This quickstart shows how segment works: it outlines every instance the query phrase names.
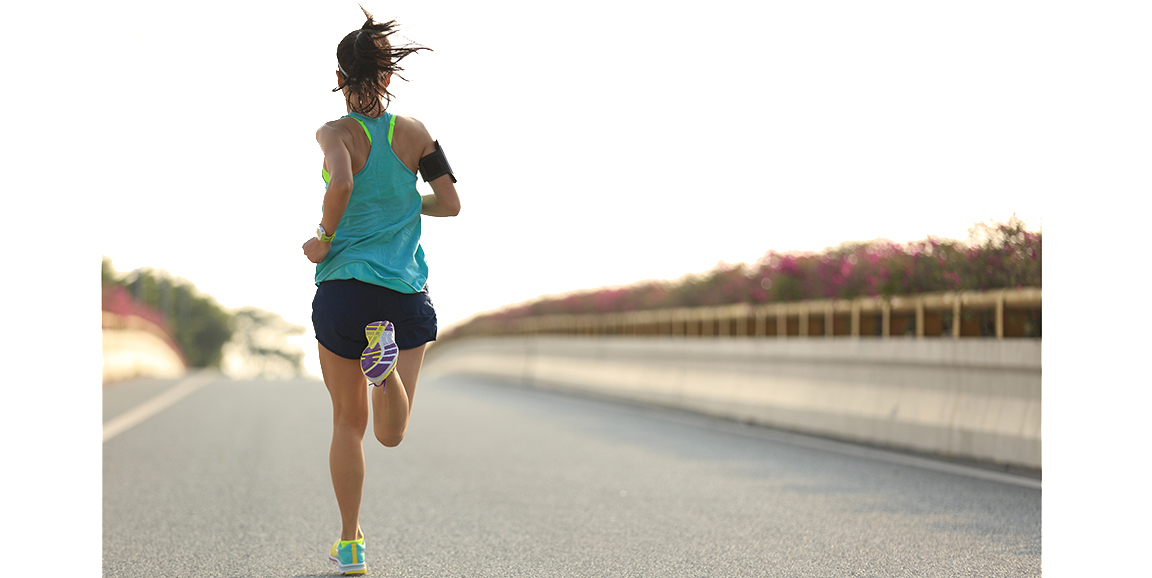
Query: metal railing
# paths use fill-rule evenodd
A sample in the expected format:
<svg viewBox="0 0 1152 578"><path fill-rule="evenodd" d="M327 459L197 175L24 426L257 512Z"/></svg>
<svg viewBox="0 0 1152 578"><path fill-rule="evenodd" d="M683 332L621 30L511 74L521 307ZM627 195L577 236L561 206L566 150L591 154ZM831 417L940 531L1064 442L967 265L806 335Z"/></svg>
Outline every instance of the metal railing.
<svg viewBox="0 0 1152 578"><path fill-rule="evenodd" d="M724 306L668 309L598 314L550 315L503 319L498 316L477 319L445 332L441 339L470 336L527 335L641 336L805 338L824 337L952 337L1041 338L1042 293L1038 287L972 292L968 291L842 300L822 300L754 305L744 303Z"/></svg>

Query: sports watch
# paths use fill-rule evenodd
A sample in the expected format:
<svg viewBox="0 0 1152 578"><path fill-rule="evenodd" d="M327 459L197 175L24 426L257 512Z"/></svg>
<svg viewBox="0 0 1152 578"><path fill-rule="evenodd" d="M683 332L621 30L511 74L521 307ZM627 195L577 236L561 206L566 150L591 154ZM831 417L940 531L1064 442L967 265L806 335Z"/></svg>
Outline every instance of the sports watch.
<svg viewBox="0 0 1152 578"><path fill-rule="evenodd" d="M322 225L317 226L316 236L319 241L324 242L332 242L334 239L334 235L328 235Z"/></svg>

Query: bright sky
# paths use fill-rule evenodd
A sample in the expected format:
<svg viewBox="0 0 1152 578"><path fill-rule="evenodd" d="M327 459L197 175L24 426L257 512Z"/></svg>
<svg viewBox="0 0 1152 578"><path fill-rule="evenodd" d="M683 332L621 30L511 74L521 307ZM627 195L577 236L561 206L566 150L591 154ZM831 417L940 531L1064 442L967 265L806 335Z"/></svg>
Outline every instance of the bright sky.
<svg viewBox="0 0 1152 578"><path fill-rule="evenodd" d="M962 239L975 221L1021 216L1032 229L1041 227L1045 204L1034 173L1046 160L1032 144L1047 112L1034 106L1042 71L1033 66L1047 48L1019 35L1033 15L1001 6L925 7L917 3L782 3L751 8L747 2L654 3L593 1L560 5L529 2L368 2L364 5L380 19L398 18L403 35L434 50L404 60L408 82L395 82L392 112L421 119L444 147L459 179L462 214L452 219L425 218L423 242L431 270L429 284L442 327L484 310L546 294L705 271L719 262L753 261L769 250L817 250L846 241L885 237L902 242L934 235ZM91 97L107 124L107 148L125 152L112 197L119 226L101 230L97 243L119 272L149 265L188 279L227 307L260 306L310 330L300 342L317 374L310 319L313 268L298 248L316 229L323 192L315 128L345 113L342 96L333 93L336 42L363 22L355 3L210 2L143 4L100 16L107 32L108 72L123 81Z"/></svg>
<svg viewBox="0 0 1152 578"><path fill-rule="evenodd" d="M1083 575L1140 548L1140 533L1104 531L1086 537L1080 528L1126 528L1142 477L1127 441L1144 439L1148 389L1131 375L1145 375L1139 316L1096 309L1100 296L1115 301L1150 284L1143 262L1152 142L1149 10L1146 3L839 1L578 2L368 2L377 17L399 19L407 36L436 50L407 59L409 83L397 82L392 111L422 119L442 143L460 180L463 213L455 219L426 220L424 243L432 271L430 283L443 326L481 311L544 294L706 271L719 261L752 261L768 250L816 250L848 240L962 237L974 222L1017 214L1033 229L1048 215L1045 295L1054 331L1045 334L1045 511L1056 496L1063 526L1045 525L1045 574ZM334 83L335 44L362 21L354 1L9 2L0 21L5 212L5 369L15 368L0 423L11 463L33 463L44 472L13 492L60 506L60 515L21 516L29 534L49 535L60 517L89 520L69 559L99 565L99 453L86 443L99 429L99 400L98 257L108 255L121 272L148 265L186 278L230 308L257 305L309 329L313 269L298 249L317 224L322 193L315 129L345 112ZM1107 464L1115 491L1102 495L1086 463ZM300 341L315 372L315 348L310 335Z"/></svg>
<svg viewBox="0 0 1152 578"><path fill-rule="evenodd" d="M846 241L885 237L901 242L933 235L962 239L974 222L1018 215L1033 229L1042 227L1053 160L1047 139L1059 137L1058 111L1043 103L1060 84L1054 39L1034 9L986 2L948 7L914 2L771 3L590 1L564 5L529 2L369 2L364 5L380 19L398 18L402 34L435 50L409 56L390 111L421 119L443 145L456 172L463 210L456 219L425 218L423 242L431 270L430 287L442 327L482 311L552 293L702 272L721 262L753 261L769 250L817 250ZM136 4L73 8L74 20L96 23L98 42L79 53L98 89L83 93L90 127L100 138L90 186L111 208L109 225L98 227L93 245L122 272L147 265L187 279L228 307L258 306L311 330L312 267L299 249L318 223L323 190L315 128L345 113L342 96L333 93L336 43L363 22L356 3L211 2ZM299 342L316 367L310 334Z"/></svg>

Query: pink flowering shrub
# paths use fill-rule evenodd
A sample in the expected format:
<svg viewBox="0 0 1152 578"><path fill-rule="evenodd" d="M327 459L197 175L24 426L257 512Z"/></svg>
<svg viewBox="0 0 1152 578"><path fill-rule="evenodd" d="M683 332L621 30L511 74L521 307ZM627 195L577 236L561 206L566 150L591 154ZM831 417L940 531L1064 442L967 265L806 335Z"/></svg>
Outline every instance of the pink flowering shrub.
<svg viewBox="0 0 1152 578"><path fill-rule="evenodd" d="M171 332L166 319L159 311L133 298L127 289L121 286L105 284L102 287L102 310L119 315L123 317L135 316L145 320L157 326L170 334Z"/></svg>
<svg viewBox="0 0 1152 578"><path fill-rule="evenodd" d="M975 224L965 242L933 237L900 245L888 240L847 242L820 252L768 252L754 264L721 264L707 273L687 276L675 281L648 281L621 288L611 288L582 292L536 302L486 317L507 320L533 315L603 313L678 307L710 306L739 303L754 304L822 299L851 299L864 296L890 296L923 293L1029 286L1041 287L1042 233L1026 231L1023 222L1014 217L1006 223Z"/></svg>
<svg viewBox="0 0 1152 578"><path fill-rule="evenodd" d="M187 363L186 357L183 350L177 341L170 325L159 311L133 298L127 289L121 286L109 284L102 284L102 310L125 318L134 316L149 322L159 329L160 334L156 336L163 338Z"/></svg>

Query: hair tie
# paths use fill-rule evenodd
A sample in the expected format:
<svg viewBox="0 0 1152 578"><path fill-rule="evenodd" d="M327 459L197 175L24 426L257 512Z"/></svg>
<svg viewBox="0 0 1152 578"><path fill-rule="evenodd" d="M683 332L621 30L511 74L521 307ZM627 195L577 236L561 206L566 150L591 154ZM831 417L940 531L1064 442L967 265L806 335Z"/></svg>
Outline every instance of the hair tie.
<svg viewBox="0 0 1152 578"><path fill-rule="evenodd" d="M338 71L342 74L344 78L343 82L339 84L336 88L332 89L332 92L337 92L341 90L346 86L351 85L351 80L349 75L338 62Z"/></svg>

